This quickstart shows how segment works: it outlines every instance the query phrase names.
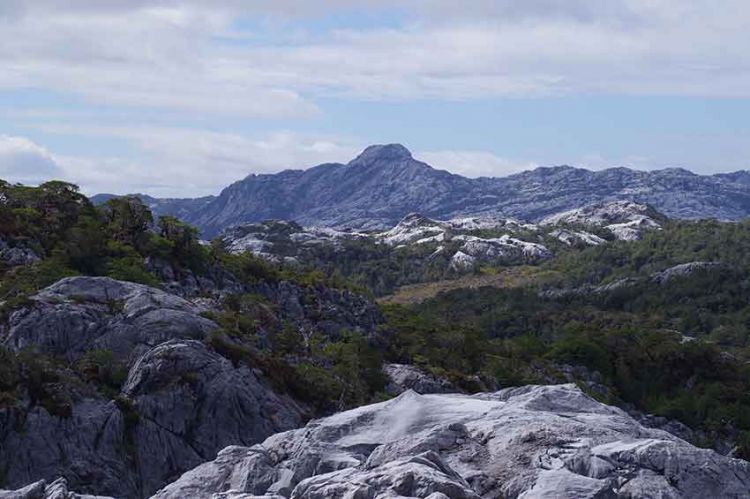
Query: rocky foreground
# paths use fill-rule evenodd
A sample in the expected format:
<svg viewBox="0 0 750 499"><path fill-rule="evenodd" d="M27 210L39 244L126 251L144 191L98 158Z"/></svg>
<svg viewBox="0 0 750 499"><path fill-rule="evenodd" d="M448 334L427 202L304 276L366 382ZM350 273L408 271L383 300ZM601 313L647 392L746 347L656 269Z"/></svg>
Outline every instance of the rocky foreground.
<svg viewBox="0 0 750 499"><path fill-rule="evenodd" d="M75 497L58 492L44 493L51 485L36 481L66 476L67 482L56 482L52 490L59 491L64 484L81 492L128 497L146 497L200 463L215 457L216 453L228 445L252 445L275 433L302 426L304 409L288 396L275 391L262 371L234 363L206 345L205 339L218 325L200 315L203 309L193 301L147 286L98 277L70 277L39 292L0 325L0 345L13 352L28 351L61 359L65 364L76 365L92 353L106 351L126 369L126 377L119 391L106 398L68 372L43 371L36 389L0 406L0 481L14 487L35 482L28 493L10 495L0 492L0 497ZM373 309L348 293L322 289L313 300L289 282L262 291L273 297L277 307L302 328L313 314L319 329L333 333L340 329L372 329Z"/></svg>
<svg viewBox="0 0 750 499"><path fill-rule="evenodd" d="M721 456L711 451L697 448L665 432L641 426L621 410L598 403L572 385L530 386L474 396L451 394L420 395L411 390L390 401L355 409L307 424L305 428L277 434L256 447L227 447L216 459L189 472L154 496L160 499L191 497L245 497L249 494L312 499L353 497L402 497L471 499L486 498L539 498L659 497L664 498L747 497L750 493L750 463Z"/></svg>
<svg viewBox="0 0 750 499"><path fill-rule="evenodd" d="M301 499L403 497L438 499L521 498L705 498L710 497L735 498L750 497L750 463L695 447L666 432L643 427L623 411L592 400L573 385L518 387L480 395L439 394L421 395L411 390L389 401L355 409L312 422L303 428L273 435L260 444L249 447L231 446L221 451L217 458L188 472L152 496L158 499L206 498L296 498ZM64 479L48 484L42 481L15 492L0 492L0 498L84 498L68 491Z"/></svg>
<svg viewBox="0 0 750 499"><path fill-rule="evenodd" d="M304 410L289 396L276 393L261 371L225 359L202 340L218 326L203 316L197 303L150 287L100 278L67 278L42 291L9 317L3 336L4 347L18 352L31 348L75 363L94 349L106 349L127 367L127 377L113 400L74 383L63 391L64 378L45 383L42 394L28 394L0 412L0 466L5 482L21 490L0 492L0 499L17 498L71 499L89 497L71 491L105 494L115 497L198 498L430 498L658 498L750 497L750 463L698 448L663 430L646 428L622 410L596 402L573 385L530 386L471 396L452 393L420 394L412 390L450 392L453 386L419 376L410 365L390 365L385 368L399 397L313 421L301 428ZM287 286L266 290L281 307L295 309L302 325L310 313L333 331L345 327L375 328L368 308L350 317L339 312L338 302L355 299L332 291L320 295L320 303L311 311Z"/></svg>
<svg viewBox="0 0 750 499"><path fill-rule="evenodd" d="M300 429L279 433L252 447L231 446L221 451L215 460L199 466L155 494L157 499L198 498L338 498L411 497L435 499L524 498L738 498L750 496L750 463L695 447L666 432L643 427L624 412L591 399L573 385L550 386L530 386L473 396L449 394L420 395L410 390L389 401L355 409L313 422ZM50 486L40 482L16 493L0 493L0 497L74 497L59 480ZM49 491L64 490L66 495L52 495Z"/></svg>

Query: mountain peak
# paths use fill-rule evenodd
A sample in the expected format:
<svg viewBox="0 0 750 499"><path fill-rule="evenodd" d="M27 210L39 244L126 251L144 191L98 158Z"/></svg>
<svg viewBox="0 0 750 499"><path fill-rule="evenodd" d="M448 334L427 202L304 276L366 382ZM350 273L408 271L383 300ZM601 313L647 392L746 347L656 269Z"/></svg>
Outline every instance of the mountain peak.
<svg viewBox="0 0 750 499"><path fill-rule="evenodd" d="M384 144L382 145L373 145L369 146L352 161L352 163L370 162L375 161L383 161L381 160L392 161L405 160L412 159L412 154L407 148L400 144Z"/></svg>

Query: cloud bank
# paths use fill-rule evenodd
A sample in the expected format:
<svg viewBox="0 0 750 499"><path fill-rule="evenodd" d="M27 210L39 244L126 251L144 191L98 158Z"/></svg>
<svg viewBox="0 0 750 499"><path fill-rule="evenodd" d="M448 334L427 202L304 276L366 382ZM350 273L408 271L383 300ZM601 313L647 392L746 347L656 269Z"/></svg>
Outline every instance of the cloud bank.
<svg viewBox="0 0 750 499"><path fill-rule="evenodd" d="M609 0L477 0L465 3L448 0L334 0L330 1L150 0L5 0L0 6L0 91L40 91L72 99L75 107L123 110L128 120L101 119L92 130L81 130L83 123L73 123L79 138L114 137L131 145L131 155L56 155L25 138L4 136L0 140L0 177L31 180L63 174L91 189L147 189L154 193L205 194L250 172L265 172L334 160L345 161L369 140L337 134L285 132L277 120L307 121L325 113L323 101L358 102L456 101L601 95L682 96L750 98L750 39L747 35L750 4L743 0ZM535 158L505 159L485 151L423 150L423 157L437 166L470 176L507 174L535 164ZM265 132L248 133L221 126L225 121L262 123ZM153 113L169 117L166 125L137 117Z"/></svg>

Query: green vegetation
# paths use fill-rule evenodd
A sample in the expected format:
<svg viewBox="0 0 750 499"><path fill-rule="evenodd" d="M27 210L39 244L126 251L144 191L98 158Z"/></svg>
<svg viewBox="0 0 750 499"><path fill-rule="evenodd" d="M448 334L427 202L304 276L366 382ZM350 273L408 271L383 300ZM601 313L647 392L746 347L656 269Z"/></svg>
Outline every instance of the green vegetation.
<svg viewBox="0 0 750 499"><path fill-rule="evenodd" d="M159 219L158 231L153 229L153 219L149 209L136 198L113 198L101 207L94 207L75 185L57 181L46 183L36 188L0 183L0 198L3 204L0 214L0 235L6 243L34 251L43 260L33 265L14 269L0 268L0 301L6 301L6 307L12 307L26 296L66 276L75 275L99 275L157 286L160 279L146 268L147 259L166 262L179 271L200 271L208 262L208 251L200 245L195 230L170 217Z"/></svg>
<svg viewBox="0 0 750 499"><path fill-rule="evenodd" d="M168 269L171 281L191 274L241 282L249 292L225 295L220 309L205 314L220 326L205 342L236 365L262 369L276 388L309 404L315 415L381 399L385 384L381 368L383 361L415 364L472 392L484 387L556 382L571 379L569 365L588 373L589 379L575 378L583 386L608 403L631 404L644 411L678 419L712 440L726 437L736 442L741 456L750 457L750 222L664 222L664 230L647 233L641 242L616 242L592 248L557 248L558 257L537 267L478 268L473 275L457 279L448 269L447 252L435 255L429 244L395 249L367 241L343 240L340 246L311 245L295 265L279 265L251 255L230 255L219 241L203 247L195 229L170 216L154 220L148 208L135 198L115 198L96 208L69 183L51 182L35 188L0 183L0 238L12 246L32 250L42 259L30 265L0 268L0 319L26 302L35 291L69 275L99 275L157 286L162 283L161 269ZM0 407L16 404L21 396L57 415L69 416L76 393L86 388L115 399L131 425L138 424L132 402L118 395L127 372L108 351L93 351L72 365L29 352L13 353L0 349ZM292 321L267 291L285 281L296 283L301 301L313 311L320 309L319 296L328 288L342 288L371 297L383 295L407 284L428 283L402 290L401 297L380 305L386 320L376 342L352 331L335 336L318 328L314 316L308 329ZM675 265L697 261L721 263L658 281L653 276Z"/></svg>
<svg viewBox="0 0 750 499"><path fill-rule="evenodd" d="M750 345L748 341L750 307L750 223L672 222L662 231L649 234L640 242L611 244L567 253L545 265L549 278L546 282L520 282L518 287L502 289L491 287L451 290L408 308L394 304L383 307L394 332L388 352L389 359L420 364L428 369L450 373L454 379L479 374L495 379L504 386L565 379L560 370L563 365L584 366L608 390L607 403L631 403L642 410L679 420L713 438L732 438L738 443L740 456L750 457ZM695 261L721 262L661 281L654 280L655 274L675 265ZM597 289L592 287L619 281L619 285ZM565 292L543 292L549 287L569 290Z"/></svg>

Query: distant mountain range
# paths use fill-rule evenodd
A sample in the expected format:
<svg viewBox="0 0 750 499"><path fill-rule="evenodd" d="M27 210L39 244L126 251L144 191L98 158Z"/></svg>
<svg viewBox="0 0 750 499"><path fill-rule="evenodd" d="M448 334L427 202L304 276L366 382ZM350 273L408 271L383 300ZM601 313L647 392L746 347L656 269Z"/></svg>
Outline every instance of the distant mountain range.
<svg viewBox="0 0 750 499"><path fill-rule="evenodd" d="M147 196L140 196L157 215L172 214L200 228L205 238L214 237L227 227L242 223L275 219L294 220L306 226L325 226L339 228L378 229L391 227L407 214L413 212L440 219L468 216L492 215L538 221L549 215L599 202L626 200L649 204L670 217L736 219L750 215L750 171L710 175L697 175L680 167L646 172L617 167L596 172L568 166L544 167L501 178L468 178L433 168L425 163L414 159L408 149L398 144L370 146L348 164L328 163L302 170L288 170L273 174L251 175L225 188L219 195L192 199L158 199ZM92 198L95 203L103 202L113 195L101 194Z"/></svg>

